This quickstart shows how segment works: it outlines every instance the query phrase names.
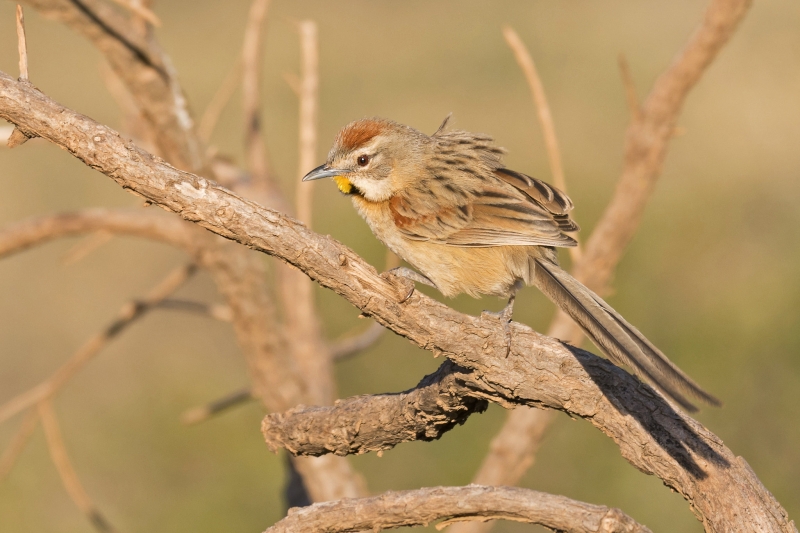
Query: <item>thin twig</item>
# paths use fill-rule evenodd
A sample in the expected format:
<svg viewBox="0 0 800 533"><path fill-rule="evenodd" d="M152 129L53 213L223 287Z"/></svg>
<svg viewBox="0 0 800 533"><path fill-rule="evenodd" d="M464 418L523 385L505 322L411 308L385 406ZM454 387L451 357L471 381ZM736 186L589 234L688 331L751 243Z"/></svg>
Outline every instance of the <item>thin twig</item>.
<svg viewBox="0 0 800 533"><path fill-rule="evenodd" d="M188 425L193 425L205 421L214 416L225 412L234 407L239 406L257 399L253 394L251 387L246 387L228 394L205 405L192 408L185 411L181 416L181 423Z"/></svg>
<svg viewBox="0 0 800 533"><path fill-rule="evenodd" d="M192 263L175 269L161 282L150 291L143 300L128 302L121 309L116 319L100 332L91 337L70 359L49 378L38 385L18 395L0 406L0 423L38 402L50 399L111 340L137 319L176 290L195 272L196 268Z"/></svg>
<svg viewBox="0 0 800 533"><path fill-rule="evenodd" d="M162 24L160 20L153 11L136 0L112 0L117 4L156 27L161 27Z"/></svg>
<svg viewBox="0 0 800 533"><path fill-rule="evenodd" d="M110 241L114 237L111 232L101 230L87 237L68 250L61 259L62 264L66 266L74 264L78 262L90 254Z"/></svg>
<svg viewBox="0 0 800 533"><path fill-rule="evenodd" d="M290 509L288 516L265 531L265 533L296 533L313 531L331 533L371 530L376 531L407 526L428 525L439 520L445 520L436 525L438 531L455 521L503 519L538 524L555 531L568 531L574 533L595 533L601 531L609 533L647 533L649 529L638 523L618 509L584 503L563 497L521 488L471 485L463 487L437 487L387 493L372 497L319 503L306 507Z"/></svg>
<svg viewBox="0 0 800 533"><path fill-rule="evenodd" d="M255 184L264 187L268 185L269 177L269 167L261 119L260 92L260 81L263 37L263 29L270 0L254 0L251 5L246 26L242 53L243 71L242 85L243 91L243 104L245 135L245 149L248 166Z"/></svg>
<svg viewBox="0 0 800 533"><path fill-rule="evenodd" d="M642 117L642 111L634 80L633 79L627 59L624 54L620 53L618 59L621 77L625 91L626 99L631 115L633 121L640 121Z"/></svg>
<svg viewBox="0 0 800 533"><path fill-rule="evenodd" d="M93 526L101 533L111 533L115 530L99 511L81 483L69 458L57 420L50 401L44 400L38 403L38 409L51 458L57 470L67 492L74 503L87 517Z"/></svg>
<svg viewBox="0 0 800 533"><path fill-rule="evenodd" d="M331 356L334 360L339 361L346 359L363 351L375 344L382 336L387 329L375 321L365 330L361 333L349 336L331 343L330 348Z"/></svg>
<svg viewBox="0 0 800 533"><path fill-rule="evenodd" d="M18 45L20 81L26 81L29 79L28 64L28 59L26 38L23 9L21 5L17 5L16 12L16 25Z"/></svg>
<svg viewBox="0 0 800 533"><path fill-rule="evenodd" d="M296 200L297 218L311 228L312 211L313 187L309 187L299 179L316 166L317 137L318 94L319 79L318 70L318 54L317 24L309 19L298 22L298 30L300 38L301 56L301 75L299 89L299 152L298 177L296 191Z"/></svg>
<svg viewBox="0 0 800 533"><path fill-rule="evenodd" d="M525 45L514 29L506 25L503 29L504 37L526 79L533 98L544 139L554 185L567 194L567 189L559 145L551 112L544 88L534 62ZM573 262L579 260L581 252L579 243L576 247L569 248L569 252ZM578 239L577 234L572 237Z"/></svg>
<svg viewBox="0 0 800 533"><path fill-rule="evenodd" d="M210 102L207 106L200 120L197 132L198 136L205 142L209 142L223 111L229 102L236 90L242 82L242 57L239 56Z"/></svg>
<svg viewBox="0 0 800 533"><path fill-rule="evenodd" d="M39 414L37 409L31 408L26 415L12 439L0 458L0 481L1 483L10 472L25 447L38 424L39 420Z"/></svg>
<svg viewBox="0 0 800 533"><path fill-rule="evenodd" d="M162 309L182 311L203 315L224 322L231 322L233 319L233 313L229 306L222 304L208 304L208 303L174 299L166 299L154 305L155 308Z"/></svg>

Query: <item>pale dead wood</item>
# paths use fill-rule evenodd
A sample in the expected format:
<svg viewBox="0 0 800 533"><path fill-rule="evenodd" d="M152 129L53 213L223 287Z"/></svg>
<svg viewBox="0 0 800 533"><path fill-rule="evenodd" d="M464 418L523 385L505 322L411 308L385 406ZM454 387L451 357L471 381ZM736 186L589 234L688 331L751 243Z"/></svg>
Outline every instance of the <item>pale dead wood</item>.
<svg viewBox="0 0 800 533"><path fill-rule="evenodd" d="M269 167L261 120L260 87L261 66L263 42L263 28L269 5L271 0L254 0L251 5L245 30L242 57L243 68L242 89L243 107L245 134L245 149L247 165L256 186L265 188L270 185Z"/></svg>
<svg viewBox="0 0 800 533"><path fill-rule="evenodd" d="M137 0L112 0L117 4L156 27L161 27L162 25L160 20L154 12Z"/></svg>
<svg viewBox="0 0 800 533"><path fill-rule="evenodd" d="M326 405L332 403L336 395L331 354L322 334L322 328L314 300L314 284L302 272L290 267L282 266L279 270L279 292L284 312L284 326L288 345L309 386L312 404ZM298 219L310 228L313 203L313 188L301 186L300 178L315 165L317 148L318 80L318 54L317 27L314 21L307 20L298 22L301 56L298 125L298 172L295 205Z"/></svg>
<svg viewBox="0 0 800 533"><path fill-rule="evenodd" d="M27 81L29 79L28 66L27 44L25 31L23 10L21 5L17 5L16 10L16 27L18 44L19 64L19 69L20 75L19 79Z"/></svg>
<svg viewBox="0 0 800 533"><path fill-rule="evenodd" d="M112 533L116 531L99 511L97 507L89 496L82 484L73 466L66 449L61 431L51 404L47 399L38 403L38 411L44 431L50 455L68 494L77 507L85 514L92 525L101 533Z"/></svg>
<svg viewBox="0 0 800 533"><path fill-rule="evenodd" d="M186 425L193 425L207 420L212 417L220 414L232 408L249 402L256 399L248 386L226 395L207 404L186 410L181 416L181 422Z"/></svg>
<svg viewBox="0 0 800 533"><path fill-rule="evenodd" d="M227 74L219 88L205 109L198 126L198 136L207 143L209 142L223 111L228 104L233 95L242 82L242 58L238 57L236 61Z"/></svg>
<svg viewBox="0 0 800 533"><path fill-rule="evenodd" d="M16 10L16 27L18 47L20 81L27 82L29 78L28 67L27 45L24 22L24 16L22 6L17 5ZM7 139L7 144L8 148L13 148L22 144L29 140L30 136L26 134L17 128L14 128L11 132Z"/></svg>
<svg viewBox="0 0 800 533"><path fill-rule="evenodd" d="M337 401L333 406L299 406L286 412L267 415L262 422L262 432L269 448L275 453L283 447L296 456L307 455L316 456L328 454L345 455L359 454L390 449L400 443L418 440L428 441L437 439L457 425L464 423L471 414L485 411L488 405L480 396L481 386L471 372L447 361L434 373L427 376L413 389L397 394L359 396Z"/></svg>
<svg viewBox="0 0 800 533"><path fill-rule="evenodd" d="M321 532L329 533L350 532L367 530L378 531L384 529L431 524L443 519L436 527L442 529L454 521L502 519L541 525L554 531L576 533L619 532L631 533L638 532L643 533L651 531L617 509L580 502L563 497L520 488L470 485L465 487L437 487L386 493L375 497L320 503L307 507L291 509L287 517L266 530L265 533Z"/></svg>
<svg viewBox="0 0 800 533"><path fill-rule="evenodd" d="M738 458L701 424L679 412L647 386L605 360L536 333L526 326L512 322L510 352L503 329L493 318L465 316L417 292L402 304L397 304L408 292L408 282L390 275L382 276L353 252L331 238L314 234L297 221L247 200L207 180L179 170L151 156L106 127L61 106L26 85L0 73L0 117L32 131L66 149L93 168L103 172L125 188L220 235L285 260L344 297L363 312L414 343L479 373L483 383L497 395L493 400L509 405L514 403L559 409L588 420L616 441L624 457L642 471L654 474L689 500L709 531L725 531L732 522L746 520L745 528L763 531L795 531L785 512L760 483L743 459Z"/></svg>
<svg viewBox="0 0 800 533"><path fill-rule="evenodd" d="M641 120L642 116L642 112L640 102L627 59L624 54L620 54L618 58L620 73L625 91L626 99L631 115L631 119L635 122Z"/></svg>
<svg viewBox="0 0 800 533"><path fill-rule="evenodd" d="M39 422L39 414L37 409L31 407L23 419L18 429L13 436L10 442L0 457L0 483L4 480L11 470L24 449L37 426Z"/></svg>
<svg viewBox="0 0 800 533"><path fill-rule="evenodd" d="M668 147L668 142L683 101L700 76L732 34L750 6L750 0L712 0L699 26L683 50L655 83L643 107L639 106L626 64L622 57L620 64L632 119L626 133L624 168L613 197L587 242L580 260L573 267L573 275L593 291L603 294L626 247L639 225L642 213L650 197ZM531 464L542 434L554 417L531 410L518 410L512 413L495 439L475 478L475 482L488 483L516 484L525 472L519 464ZM564 312L558 312L549 330L548 335L580 345L584 333ZM491 526L473 524L458 533L479 533L487 531Z"/></svg>
<svg viewBox="0 0 800 533"><path fill-rule="evenodd" d="M49 400L81 369L105 347L108 343L159 302L169 296L189 279L197 269L192 263L175 269L149 292L142 300L127 302L120 310L116 318L100 332L94 335L79 348L73 356L50 377L34 387L16 396L0 406L0 423L38 402Z"/></svg>

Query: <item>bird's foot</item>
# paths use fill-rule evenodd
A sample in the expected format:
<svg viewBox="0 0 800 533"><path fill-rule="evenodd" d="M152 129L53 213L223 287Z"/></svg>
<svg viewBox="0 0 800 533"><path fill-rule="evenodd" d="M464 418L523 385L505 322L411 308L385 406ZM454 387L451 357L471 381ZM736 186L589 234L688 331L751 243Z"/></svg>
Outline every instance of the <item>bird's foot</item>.
<svg viewBox="0 0 800 533"><path fill-rule="evenodd" d="M507 304L502 310L497 312L483 311L483 314L487 315L499 321L503 329L505 340L505 358L510 354L512 340L510 323L512 319L515 295L512 295Z"/></svg>
<svg viewBox="0 0 800 533"><path fill-rule="evenodd" d="M417 282L436 288L436 285L427 277L409 268L400 266L391 269L383 273L382 277L390 274L396 276L404 278L412 282L408 291L401 299L399 303L404 303L413 295L415 288L413 282Z"/></svg>

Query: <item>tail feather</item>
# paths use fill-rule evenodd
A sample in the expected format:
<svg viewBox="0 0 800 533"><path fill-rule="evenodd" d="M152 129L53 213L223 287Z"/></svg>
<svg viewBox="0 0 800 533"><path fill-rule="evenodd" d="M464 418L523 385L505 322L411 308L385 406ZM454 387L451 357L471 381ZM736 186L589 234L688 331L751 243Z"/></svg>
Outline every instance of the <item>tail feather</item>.
<svg viewBox="0 0 800 533"><path fill-rule="evenodd" d="M713 405L721 405L719 400L705 391L673 363L641 333L617 313L612 307L554 263L545 259L537 259L533 282L542 292L565 312L582 328L589 337L614 363L628 366L688 411L697 411L696 407L686 399L686 395Z"/></svg>

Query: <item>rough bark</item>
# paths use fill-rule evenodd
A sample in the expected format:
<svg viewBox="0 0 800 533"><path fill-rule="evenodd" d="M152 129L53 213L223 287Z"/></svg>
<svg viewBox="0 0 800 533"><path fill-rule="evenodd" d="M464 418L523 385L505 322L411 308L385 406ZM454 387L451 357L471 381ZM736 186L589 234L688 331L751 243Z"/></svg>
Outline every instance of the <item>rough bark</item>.
<svg viewBox="0 0 800 533"><path fill-rule="evenodd" d="M641 471L657 475L668 485L683 495L709 531L796 531L785 512L763 486L744 460L734 455L719 439L697 422L674 408L647 386L605 360L539 334L517 322L510 325L512 342L509 353L502 325L491 316L467 317L417 292L401 303L408 291L406 280L380 275L352 251L332 238L316 234L291 218L244 199L206 179L179 170L135 146L109 128L59 105L31 86L0 73L0 115L24 132L40 136L66 149L89 166L111 177L118 185L217 234L290 263L327 288L332 289L377 321L418 345L475 372L486 386L496 392L496 400L506 405L517 403L558 409L588 420L616 442L623 456Z"/></svg>

